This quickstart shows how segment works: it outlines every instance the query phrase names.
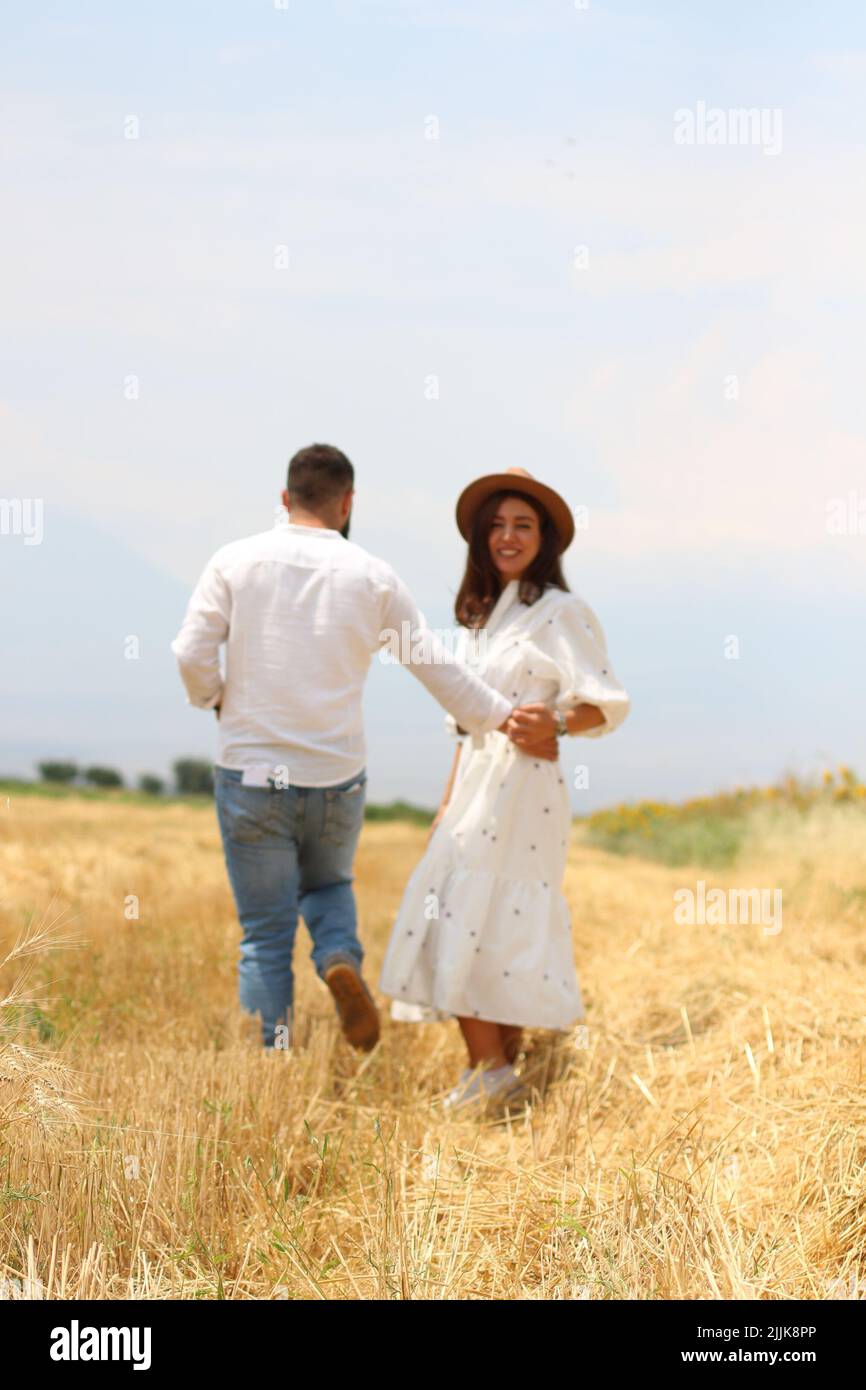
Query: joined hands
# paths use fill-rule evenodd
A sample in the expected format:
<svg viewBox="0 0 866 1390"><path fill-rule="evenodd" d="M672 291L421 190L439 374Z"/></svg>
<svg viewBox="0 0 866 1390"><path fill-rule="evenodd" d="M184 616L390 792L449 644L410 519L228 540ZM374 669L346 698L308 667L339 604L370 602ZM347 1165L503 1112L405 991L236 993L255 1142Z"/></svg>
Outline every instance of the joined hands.
<svg viewBox="0 0 866 1390"><path fill-rule="evenodd" d="M542 759L556 761L560 755L557 734L557 720L554 712L543 703L533 703L515 708L500 728L520 751Z"/></svg>

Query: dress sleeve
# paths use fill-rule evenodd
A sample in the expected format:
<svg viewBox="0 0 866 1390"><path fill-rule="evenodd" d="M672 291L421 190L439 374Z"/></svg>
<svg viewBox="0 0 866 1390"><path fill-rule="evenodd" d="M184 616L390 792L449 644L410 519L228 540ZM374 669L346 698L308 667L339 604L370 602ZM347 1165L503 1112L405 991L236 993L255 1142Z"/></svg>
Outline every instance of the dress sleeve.
<svg viewBox="0 0 866 1390"><path fill-rule="evenodd" d="M608 655L605 635L597 616L588 604L572 595L568 602L564 603L553 620L550 650L560 672L560 689L555 702L557 708L565 712L582 703L594 704L604 713L605 723L584 732L580 737L599 737L611 732L623 722L630 710L630 699L615 674Z"/></svg>
<svg viewBox="0 0 866 1390"><path fill-rule="evenodd" d="M464 627L457 627L456 632L455 656L461 661L468 665L467 631ZM446 731L453 738L461 742L468 732L460 726L454 715L447 713L444 720Z"/></svg>

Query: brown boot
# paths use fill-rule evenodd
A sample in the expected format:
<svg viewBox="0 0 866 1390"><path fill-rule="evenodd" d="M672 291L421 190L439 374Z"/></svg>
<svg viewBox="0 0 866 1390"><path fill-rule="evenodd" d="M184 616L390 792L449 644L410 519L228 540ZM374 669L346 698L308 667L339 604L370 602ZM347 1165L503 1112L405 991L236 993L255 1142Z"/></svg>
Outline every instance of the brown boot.
<svg viewBox="0 0 866 1390"><path fill-rule="evenodd" d="M369 1052L376 1044L380 1035L379 1015L374 1001L356 966L344 958L340 958L325 966L323 978L334 999L344 1036L353 1047Z"/></svg>

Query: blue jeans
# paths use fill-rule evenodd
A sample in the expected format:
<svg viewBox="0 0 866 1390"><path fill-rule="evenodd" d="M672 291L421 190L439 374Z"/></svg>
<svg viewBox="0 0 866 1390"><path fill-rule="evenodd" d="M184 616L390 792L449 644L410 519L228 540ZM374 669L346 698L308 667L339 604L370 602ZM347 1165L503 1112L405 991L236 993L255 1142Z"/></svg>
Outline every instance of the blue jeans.
<svg viewBox="0 0 866 1390"><path fill-rule="evenodd" d="M227 869L242 929L239 968L239 995L242 1008L260 1016L264 1047L273 1047L288 1037L293 999L292 957L299 910L313 940L312 959L320 978L333 956L347 958L360 967L363 955L357 932L357 917L352 882L353 860L363 821L367 777L365 771L339 786L320 788L289 787L281 790L242 785L242 772L219 767L215 769L217 815L222 836Z"/></svg>

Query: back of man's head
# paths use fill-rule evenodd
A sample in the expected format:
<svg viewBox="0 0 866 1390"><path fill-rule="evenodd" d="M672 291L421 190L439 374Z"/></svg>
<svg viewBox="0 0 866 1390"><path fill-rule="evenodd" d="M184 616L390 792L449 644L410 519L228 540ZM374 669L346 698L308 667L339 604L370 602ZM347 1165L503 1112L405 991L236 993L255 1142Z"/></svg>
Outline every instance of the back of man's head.
<svg viewBox="0 0 866 1390"><path fill-rule="evenodd" d="M348 458L338 449L331 445L315 443L299 450L291 459L288 467L287 492L289 510L316 516L328 524L343 523L342 511L348 495L352 492L354 484L354 468Z"/></svg>

